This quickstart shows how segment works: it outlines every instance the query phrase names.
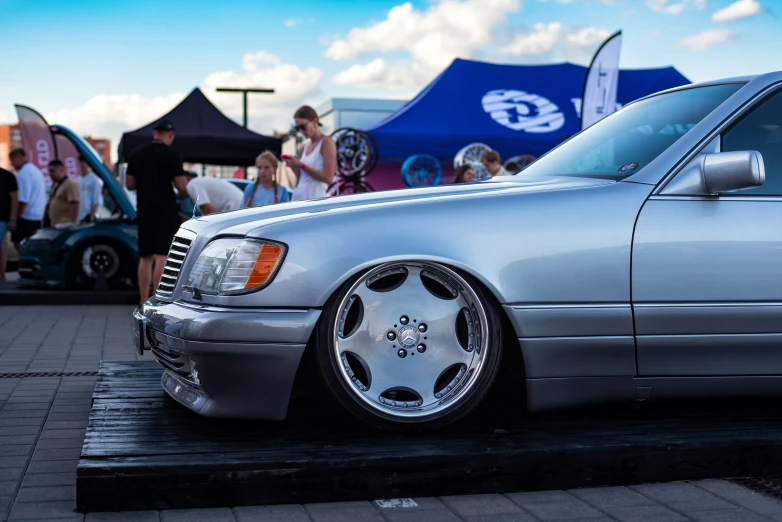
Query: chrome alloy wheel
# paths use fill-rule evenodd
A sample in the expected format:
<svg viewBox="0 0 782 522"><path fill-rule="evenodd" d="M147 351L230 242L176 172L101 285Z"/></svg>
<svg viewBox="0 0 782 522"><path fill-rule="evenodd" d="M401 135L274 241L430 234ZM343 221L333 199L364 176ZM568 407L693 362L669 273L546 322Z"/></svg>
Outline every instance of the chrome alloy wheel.
<svg viewBox="0 0 782 522"><path fill-rule="evenodd" d="M486 333L488 329L487 313L475 292L463 278L447 267L430 262L402 262L382 265L361 276L347 292L338 307L333 332L333 355L337 360L340 375L349 391L371 408L392 417L413 419L428 416L456 406L468 397L485 366L488 343Z"/></svg>

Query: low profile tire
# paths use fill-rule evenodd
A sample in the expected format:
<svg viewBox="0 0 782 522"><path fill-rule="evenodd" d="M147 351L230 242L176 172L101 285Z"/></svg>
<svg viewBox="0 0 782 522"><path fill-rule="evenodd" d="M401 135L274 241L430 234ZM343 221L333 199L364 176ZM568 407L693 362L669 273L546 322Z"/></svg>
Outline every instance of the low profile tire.
<svg viewBox="0 0 782 522"><path fill-rule="evenodd" d="M319 368L326 386L341 407L363 422L380 429L396 431L420 431L441 429L457 421L475 409L491 388L499 367L502 343L501 323L495 306L476 281L445 266L429 262L396 262L382 265L354 277L328 301L319 322L316 349Z"/></svg>

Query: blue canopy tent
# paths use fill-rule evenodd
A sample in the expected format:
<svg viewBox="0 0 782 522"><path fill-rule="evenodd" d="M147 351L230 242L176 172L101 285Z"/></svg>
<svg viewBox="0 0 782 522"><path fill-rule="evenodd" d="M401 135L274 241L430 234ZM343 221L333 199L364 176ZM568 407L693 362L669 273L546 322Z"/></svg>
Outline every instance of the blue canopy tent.
<svg viewBox="0 0 782 522"><path fill-rule="evenodd" d="M569 63L531 66L503 65L457 59L410 102L368 131L377 141L382 160L402 160L415 154L429 154L449 162L461 148L473 142L482 142L499 152L503 159L522 154L541 155L549 150L564 138L580 130L580 100L587 68ZM653 69L620 71L618 86L618 103L625 104L651 93L690 83L688 79L672 67Z"/></svg>

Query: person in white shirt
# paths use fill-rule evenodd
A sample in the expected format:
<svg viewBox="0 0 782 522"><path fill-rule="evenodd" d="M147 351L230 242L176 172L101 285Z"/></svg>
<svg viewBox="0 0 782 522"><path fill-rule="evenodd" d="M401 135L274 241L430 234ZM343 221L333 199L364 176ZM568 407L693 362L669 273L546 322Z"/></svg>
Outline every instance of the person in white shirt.
<svg viewBox="0 0 782 522"><path fill-rule="evenodd" d="M292 196L292 201L301 201L326 197L329 185L333 182L336 172L336 146L332 137L323 134L320 128L322 125L315 110L311 107L306 105L299 108L294 114L295 129L307 139L305 143L301 158L293 157L283 157L284 162L297 173L299 179Z"/></svg>
<svg viewBox="0 0 782 522"><path fill-rule="evenodd" d="M17 172L18 198L18 205L16 225L12 233L12 240L17 252L21 251L21 242L34 234L41 226L47 201L44 176L39 169L27 161L26 152L21 148L16 148L11 151L9 155L10 162Z"/></svg>
<svg viewBox="0 0 782 522"><path fill-rule="evenodd" d="M103 202L102 192L103 182L96 174L92 172L88 163L84 157L80 155L79 160L81 174L77 180L80 190L80 199L79 222L91 222L95 219L98 208Z"/></svg>
<svg viewBox="0 0 782 522"><path fill-rule="evenodd" d="M240 208L242 202L243 194L242 190L232 184L228 181L224 179L209 177L200 177L189 175L186 190L189 197L200 210L203 215L234 210Z"/></svg>

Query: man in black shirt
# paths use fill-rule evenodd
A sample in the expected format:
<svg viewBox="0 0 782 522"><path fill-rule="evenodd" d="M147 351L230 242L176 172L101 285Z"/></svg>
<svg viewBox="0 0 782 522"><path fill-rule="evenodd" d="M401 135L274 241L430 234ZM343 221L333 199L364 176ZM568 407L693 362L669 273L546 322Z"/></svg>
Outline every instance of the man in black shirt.
<svg viewBox="0 0 782 522"><path fill-rule="evenodd" d="M167 120L162 120L154 128L152 142L140 147L133 152L129 160L126 175L126 185L128 189L137 191L137 211L139 255L138 282L142 305L149 297L150 282L154 281L155 288L159 283L170 246L181 223L175 195L172 186L172 182L180 193L186 194L187 180L179 153L170 148L175 136L174 124Z"/></svg>
<svg viewBox="0 0 782 522"><path fill-rule="evenodd" d="M6 280L7 253L4 245L7 231L14 231L16 228L16 221L18 202L18 187L16 178L14 174L4 169L0 168L0 282Z"/></svg>

